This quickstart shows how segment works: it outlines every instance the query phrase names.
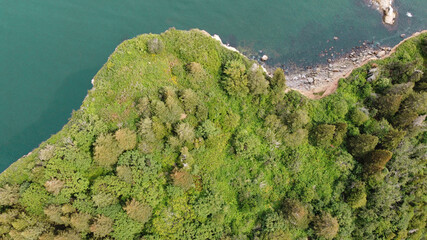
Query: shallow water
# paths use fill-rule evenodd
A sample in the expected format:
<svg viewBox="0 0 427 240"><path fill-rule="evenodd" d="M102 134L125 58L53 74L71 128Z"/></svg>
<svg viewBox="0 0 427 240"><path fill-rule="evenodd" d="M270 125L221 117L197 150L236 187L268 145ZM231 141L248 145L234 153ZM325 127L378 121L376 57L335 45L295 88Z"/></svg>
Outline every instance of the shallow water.
<svg viewBox="0 0 427 240"><path fill-rule="evenodd" d="M397 25L391 28L385 27L381 22L380 14L364 5L361 0L269 0L203 0L147 0L143 1L129 0L116 1L106 0L85 1L81 0L65 1L50 0L38 1L32 0L0 1L0 172L17 159L30 151L60 129L67 121L73 109L78 109L87 91L91 86L90 81L117 45L124 40L142 33L160 33L173 26L179 29L201 28L220 35L225 42L238 47L244 52L260 54L260 50L270 56L269 64L276 65L295 63L300 64L314 64L327 60L319 56L321 51L332 47L339 52L345 52L366 40L388 45L393 45L401 41L400 34L404 33L409 34L427 28L427 0L397 0L396 7L400 14ZM408 19L405 12L411 12L413 17ZM338 41L332 40L334 36L340 37Z"/></svg>

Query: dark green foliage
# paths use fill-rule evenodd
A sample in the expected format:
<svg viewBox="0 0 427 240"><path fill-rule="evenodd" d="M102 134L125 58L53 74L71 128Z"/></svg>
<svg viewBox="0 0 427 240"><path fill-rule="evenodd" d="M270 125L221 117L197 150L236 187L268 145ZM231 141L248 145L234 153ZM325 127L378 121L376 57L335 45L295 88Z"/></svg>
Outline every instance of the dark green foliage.
<svg viewBox="0 0 427 240"><path fill-rule="evenodd" d="M382 117L389 118L393 116L399 109L403 96L401 95L385 95L378 97L375 102L375 106L378 110L378 114Z"/></svg>
<svg viewBox="0 0 427 240"><path fill-rule="evenodd" d="M315 144L319 146L326 146L330 145L332 140L334 136L335 130L336 127L334 125L324 124L319 124L313 131L313 139Z"/></svg>
<svg viewBox="0 0 427 240"><path fill-rule="evenodd" d="M399 130L395 129L392 129L382 137L380 141L380 144L382 147L383 148L391 151L395 149L402 140L406 134L406 131Z"/></svg>
<svg viewBox="0 0 427 240"><path fill-rule="evenodd" d="M147 41L147 48L148 52L153 54L157 54L161 53L164 49L164 45L162 40L158 38L153 38Z"/></svg>
<svg viewBox="0 0 427 240"><path fill-rule="evenodd" d="M350 138L349 143L349 149L353 156L358 157L362 157L366 154L374 150L379 141L378 137L372 135L366 134L362 134L357 136Z"/></svg>
<svg viewBox="0 0 427 240"><path fill-rule="evenodd" d="M230 51L199 30L181 31L171 29L160 35L142 35L122 43L95 77L94 89L90 90L80 110L74 112L68 124L59 132L0 174L0 239L38 239L42 240L105 239L328 239L421 239L425 234L426 150L427 136L423 116L426 112L427 97L423 84L427 81L425 59L422 55L421 36L404 43L387 59L374 61L379 70L378 80L370 82L366 80L371 63L354 70L350 77L340 80L336 93L317 100L310 100L298 92L286 88L283 71L278 69L272 77L267 76L258 65L238 53Z"/></svg>
<svg viewBox="0 0 427 240"><path fill-rule="evenodd" d="M369 174L374 174L378 173L384 169L386 164L390 160L392 156L392 152L391 152L387 150L375 150L368 154L368 155L363 161L365 169L365 171Z"/></svg>
<svg viewBox="0 0 427 240"><path fill-rule="evenodd" d="M334 146L338 146L342 144L346 135L348 126L347 123L341 122L343 123L336 123L335 126L335 132L333 138L332 143Z"/></svg>
<svg viewBox="0 0 427 240"><path fill-rule="evenodd" d="M248 83L248 79L246 73L246 68L244 64L243 65L240 61L232 60L234 61L227 62L224 70L223 85L226 91L232 96L240 96L240 97L244 96L249 92Z"/></svg>

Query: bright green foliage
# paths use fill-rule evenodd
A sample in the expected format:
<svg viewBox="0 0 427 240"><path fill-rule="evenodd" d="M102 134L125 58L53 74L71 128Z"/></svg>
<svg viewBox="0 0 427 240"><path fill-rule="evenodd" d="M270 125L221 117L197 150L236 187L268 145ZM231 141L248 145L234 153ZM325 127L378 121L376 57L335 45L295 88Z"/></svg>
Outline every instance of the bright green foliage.
<svg viewBox="0 0 427 240"><path fill-rule="evenodd" d="M122 128L122 129L117 130L115 134L115 137L121 150L130 150L135 148L137 143L137 136L135 132L131 130L126 128Z"/></svg>
<svg viewBox="0 0 427 240"><path fill-rule="evenodd" d="M118 143L114 137L110 134L105 134L107 135L102 135L97 138L94 149L94 159L100 166L104 166L106 167L114 165L118 161L118 157L121 153L122 151L119 147Z"/></svg>
<svg viewBox="0 0 427 240"><path fill-rule="evenodd" d="M99 215L95 220L93 224L90 226L90 230L94 235L96 237L105 237L110 234L113 229L113 227L114 221L110 218L103 215Z"/></svg>
<svg viewBox="0 0 427 240"><path fill-rule="evenodd" d="M269 83L265 78L263 73L262 71L257 64L253 64L253 65L250 69L248 75L248 86L252 94L257 95L266 94L268 89Z"/></svg>
<svg viewBox="0 0 427 240"><path fill-rule="evenodd" d="M244 64L239 61L233 60L231 61L226 63L224 71L223 83L224 89L232 96L244 97L249 91L248 84L248 79L246 73L246 68Z"/></svg>
<svg viewBox="0 0 427 240"><path fill-rule="evenodd" d="M367 194L365 188L365 184L362 182L359 181L352 183L349 190L348 191L346 198L347 203L353 208L359 208L365 206L367 201Z"/></svg>
<svg viewBox="0 0 427 240"><path fill-rule="evenodd" d="M0 174L0 239L38 239L42 240L83 239L322 239L326 238L345 239L422 239L426 232L425 187L425 157L427 137L423 116L426 112L426 60L422 52L421 40L426 34L403 43L388 59L374 61L379 70L378 80L371 82L366 81L371 64L355 69L349 77L341 80L335 93L318 100L310 100L298 92L287 88L283 71L278 69L271 78L261 70L255 62L225 48L218 42L198 30L182 31L171 29L160 35L143 35L121 43L95 77L94 88L88 92L80 110L75 111L63 129Z"/></svg>
<svg viewBox="0 0 427 240"><path fill-rule="evenodd" d="M326 146L330 145L332 140L334 136L335 130L336 127L334 125L324 124L319 124L313 131L313 139L315 144L319 146Z"/></svg>
<svg viewBox="0 0 427 240"><path fill-rule="evenodd" d="M139 222L144 225L151 217L152 213L152 209L149 205L142 203L139 202L134 199L131 200L133 201L129 201L124 208L124 209L130 218Z"/></svg>
<svg viewBox="0 0 427 240"><path fill-rule="evenodd" d="M350 139L349 144L349 148L352 154L357 157L361 157L375 149L376 145L377 145L379 140L378 137L372 135L366 134L361 134Z"/></svg>
<svg viewBox="0 0 427 240"><path fill-rule="evenodd" d="M337 234L339 229L339 225L337 219L331 216L330 213L323 213L319 216L316 216L314 220L314 229L316 233L317 236L326 238L327 239L333 239Z"/></svg>
<svg viewBox="0 0 427 240"><path fill-rule="evenodd" d="M357 126L359 126L366 122L368 119L369 121L369 116L362 111L358 108L355 108L352 112L351 110L350 117L351 121Z"/></svg>

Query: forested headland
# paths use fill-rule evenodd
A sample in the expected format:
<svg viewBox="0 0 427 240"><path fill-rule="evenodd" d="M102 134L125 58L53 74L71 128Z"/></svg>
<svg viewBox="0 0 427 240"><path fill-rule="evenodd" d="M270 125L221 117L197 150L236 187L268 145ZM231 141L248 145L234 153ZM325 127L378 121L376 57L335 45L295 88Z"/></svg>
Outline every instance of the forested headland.
<svg viewBox="0 0 427 240"><path fill-rule="evenodd" d="M311 100L287 87L285 75L279 68L269 77L256 62L225 48L217 41L198 30L184 31L171 29L159 35L151 34L141 35L120 44L94 78L94 84L79 110L75 111L63 129L0 174L0 239L54 240L71 239L383 239L422 239L426 236L427 140L426 122L427 106L427 33L405 41L389 58L370 62L354 71L347 79L341 79L336 93L318 100Z"/></svg>

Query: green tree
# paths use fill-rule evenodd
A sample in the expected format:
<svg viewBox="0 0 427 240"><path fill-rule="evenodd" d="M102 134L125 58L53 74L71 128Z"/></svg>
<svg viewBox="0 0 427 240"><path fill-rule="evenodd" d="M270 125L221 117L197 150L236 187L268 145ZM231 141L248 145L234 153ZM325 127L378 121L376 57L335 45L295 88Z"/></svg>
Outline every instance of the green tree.
<svg viewBox="0 0 427 240"><path fill-rule="evenodd" d="M190 189L194 185L193 176L188 172L184 170L178 170L180 171L175 171L171 176L173 180L173 184L176 186L180 187L185 190L185 191Z"/></svg>
<svg viewBox="0 0 427 240"><path fill-rule="evenodd" d="M316 216L314 220L314 230L316 234L320 237L323 237L327 239L332 239L337 235L339 228L338 220L330 215L332 214L323 212L320 216Z"/></svg>
<svg viewBox="0 0 427 240"><path fill-rule="evenodd" d="M115 137L118 143L118 145L123 151L127 150L131 150L135 148L137 143L137 136L135 132L127 128L121 128L115 132Z"/></svg>
<svg viewBox="0 0 427 240"><path fill-rule="evenodd" d="M369 120L369 116L362 111L358 108L356 108L351 111L350 116L351 121L357 126L360 126L368 120Z"/></svg>
<svg viewBox="0 0 427 240"><path fill-rule="evenodd" d="M357 157L361 157L375 149L376 145L377 145L379 140L378 137L372 135L366 134L363 134L350 138L349 145L349 149L353 156Z"/></svg>
<svg viewBox="0 0 427 240"><path fill-rule="evenodd" d="M186 89L184 90L183 90L180 96L180 99L184 106L184 109L186 113L190 114L194 114L196 110L196 108L200 100L199 99L196 93L191 89Z"/></svg>
<svg viewBox="0 0 427 240"><path fill-rule="evenodd" d="M52 180L46 181L44 185L46 189L48 192L53 194L54 195L58 195L64 186L64 182L60 180L53 178Z"/></svg>
<svg viewBox="0 0 427 240"><path fill-rule="evenodd" d="M394 129L392 129L386 133L381 139L380 141L380 145L384 148L391 151L392 150L394 150L403 139L406 134L406 131Z"/></svg>
<svg viewBox="0 0 427 240"><path fill-rule="evenodd" d="M18 203L19 195L19 185L6 185L0 188L0 206L11 206Z"/></svg>
<svg viewBox="0 0 427 240"><path fill-rule="evenodd" d="M378 114L382 117L388 118L393 116L399 109L403 96L401 95L384 95L379 97L376 101L376 107L378 110Z"/></svg>
<svg viewBox="0 0 427 240"><path fill-rule="evenodd" d="M89 214L80 212L78 213L74 213L72 214L70 219L70 223L73 228L79 232L83 232L85 233L90 231L89 226L90 228L89 222L92 218L93 217Z"/></svg>
<svg viewBox="0 0 427 240"><path fill-rule="evenodd" d="M365 183L360 181L355 181L357 182L352 183L348 192L346 195L346 199L348 204L353 208L359 208L365 206L367 201L367 196L365 188Z"/></svg>
<svg viewBox="0 0 427 240"><path fill-rule="evenodd" d="M319 146L326 146L330 145L334 135L336 127L334 125L324 124L319 124L315 129L313 133L313 139L315 144Z"/></svg>
<svg viewBox="0 0 427 240"><path fill-rule="evenodd" d="M153 38L147 41L147 49L149 53L153 54L157 54L161 53L164 49L164 44L162 40L158 38Z"/></svg>
<svg viewBox="0 0 427 240"><path fill-rule="evenodd" d="M234 96L242 97L248 94L249 90L248 85L248 79L246 73L246 69L245 65L241 62L237 60L233 60L226 63L224 70L224 76L222 82L225 89L229 95Z"/></svg>
<svg viewBox="0 0 427 240"><path fill-rule="evenodd" d="M401 129L405 129L413 125L413 123L418 116L418 114L414 111L406 109L396 114L397 115L393 118L392 122L394 126Z"/></svg>
<svg viewBox="0 0 427 240"><path fill-rule="evenodd" d="M175 131L181 141L191 142L193 141L195 137L194 128L190 125L187 123L179 123Z"/></svg>
<svg viewBox="0 0 427 240"><path fill-rule="evenodd" d="M364 163L365 171L369 174L375 174L381 172L385 167L387 163L392 157L392 152L391 152L387 150L374 150L369 154L367 158L365 158Z"/></svg>
<svg viewBox="0 0 427 240"><path fill-rule="evenodd" d="M135 200L135 199L130 200L132 201L128 201L124 209L130 218L139 222L144 225L151 217L152 213L152 208L148 205Z"/></svg>
<svg viewBox="0 0 427 240"><path fill-rule="evenodd" d="M271 85L271 87L279 89L283 89L286 88L286 79L283 70L280 68L276 68L275 72L274 72L273 76L270 81Z"/></svg>
<svg viewBox="0 0 427 240"><path fill-rule="evenodd" d="M307 207L299 201L294 199L288 199L283 202L283 211L286 217L289 221L291 223L297 227L303 229L307 227L309 222L309 218L308 211Z"/></svg>
<svg viewBox="0 0 427 240"><path fill-rule="evenodd" d="M118 159L118 157L122 152L115 138L110 134L103 134L98 137L94 145L94 160L101 166L108 167L113 165L117 163Z"/></svg>
<svg viewBox="0 0 427 240"><path fill-rule="evenodd" d="M269 82L266 80L262 71L257 64L253 64L249 71L248 78L248 85L250 90L252 94L257 95L259 95L266 94L268 90Z"/></svg>
<svg viewBox="0 0 427 240"><path fill-rule="evenodd" d="M90 230L94 235L94 236L98 238L102 238L108 236L113 230L113 226L114 222L112 219L108 217L103 215L99 215L95 220L93 224L90 226Z"/></svg>
<svg viewBox="0 0 427 240"><path fill-rule="evenodd" d="M343 142L347 132L347 127L348 127L347 123L343 122L341 123L336 123L335 126L335 132L333 138L332 143L334 146L338 146L342 144L342 142Z"/></svg>

